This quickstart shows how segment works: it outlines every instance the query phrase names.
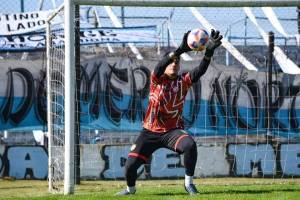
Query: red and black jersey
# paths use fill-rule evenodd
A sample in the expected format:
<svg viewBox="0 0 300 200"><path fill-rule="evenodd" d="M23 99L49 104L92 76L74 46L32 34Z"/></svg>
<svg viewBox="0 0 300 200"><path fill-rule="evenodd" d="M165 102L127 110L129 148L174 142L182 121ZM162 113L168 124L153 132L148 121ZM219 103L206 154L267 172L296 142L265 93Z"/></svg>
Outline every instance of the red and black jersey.
<svg viewBox="0 0 300 200"><path fill-rule="evenodd" d="M183 108L186 95L188 91L192 84L190 73L180 75L175 79L170 79L164 75L157 78L154 72L151 76L150 92L149 103L146 114L144 120L143 127L153 132L163 133L168 131L172 129L178 128L183 129L184 125L182 117Z"/></svg>

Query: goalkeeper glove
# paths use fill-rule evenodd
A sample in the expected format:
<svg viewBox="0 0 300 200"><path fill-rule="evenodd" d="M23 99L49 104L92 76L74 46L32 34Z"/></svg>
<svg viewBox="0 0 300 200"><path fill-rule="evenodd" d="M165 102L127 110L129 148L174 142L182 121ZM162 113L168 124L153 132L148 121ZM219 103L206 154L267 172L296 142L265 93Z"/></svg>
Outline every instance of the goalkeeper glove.
<svg viewBox="0 0 300 200"><path fill-rule="evenodd" d="M214 52L215 49L220 46L222 42L221 41L221 40L223 37L218 30L216 31L213 29L212 28L210 37L209 39L207 43L206 42L206 47L205 56L209 58L211 58L213 56Z"/></svg>
<svg viewBox="0 0 300 200"><path fill-rule="evenodd" d="M188 45L187 42L187 38L189 34L191 31L189 31L185 33L183 37L182 41L180 45L175 52L175 54L177 57L181 55L181 54L192 50Z"/></svg>

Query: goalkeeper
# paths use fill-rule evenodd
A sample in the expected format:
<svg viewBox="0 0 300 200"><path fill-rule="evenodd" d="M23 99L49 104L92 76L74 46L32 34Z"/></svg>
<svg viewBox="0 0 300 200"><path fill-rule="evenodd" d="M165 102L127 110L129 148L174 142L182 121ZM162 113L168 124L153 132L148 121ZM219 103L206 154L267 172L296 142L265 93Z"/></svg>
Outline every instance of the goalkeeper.
<svg viewBox="0 0 300 200"><path fill-rule="evenodd" d="M157 65L151 75L149 102L143 125L143 129L135 142L132 146L125 165L125 175L127 183L127 188L116 195L125 195L134 194L136 190L137 169L144 164L154 151L160 148L167 148L184 155L185 179L184 188L191 195L198 194L197 189L193 183L193 178L197 157L197 148L194 140L184 129L182 114L185 97L192 84L197 82L201 76L205 73L209 65L215 49L221 45L222 35L219 34L219 31L211 30L211 35L206 45L206 49L204 57L199 66L187 73L179 75L178 73L180 69L179 63L181 54L192 50L187 46L187 37L189 32L185 33L181 44L177 50L168 54L162 58Z"/></svg>

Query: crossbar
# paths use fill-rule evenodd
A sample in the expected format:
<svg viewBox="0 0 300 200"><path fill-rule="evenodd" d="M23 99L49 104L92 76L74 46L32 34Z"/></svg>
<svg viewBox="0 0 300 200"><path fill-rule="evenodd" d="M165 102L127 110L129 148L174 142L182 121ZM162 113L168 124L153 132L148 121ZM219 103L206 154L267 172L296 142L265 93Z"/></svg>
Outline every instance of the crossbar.
<svg viewBox="0 0 300 200"><path fill-rule="evenodd" d="M74 0L74 4L83 5L88 5L111 6L117 6L150 7L285 7L300 6L300 0Z"/></svg>

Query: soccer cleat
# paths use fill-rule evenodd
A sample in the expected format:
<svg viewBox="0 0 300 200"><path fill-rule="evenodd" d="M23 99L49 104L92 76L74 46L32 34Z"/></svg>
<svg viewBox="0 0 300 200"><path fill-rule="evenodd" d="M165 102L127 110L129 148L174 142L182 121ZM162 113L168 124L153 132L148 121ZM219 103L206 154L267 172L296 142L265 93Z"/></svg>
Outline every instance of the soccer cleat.
<svg viewBox="0 0 300 200"><path fill-rule="evenodd" d="M200 193L198 191L194 184L190 184L189 186L184 186L186 191L191 195L196 195Z"/></svg>
<svg viewBox="0 0 300 200"><path fill-rule="evenodd" d="M120 196L131 195L135 194L135 190L134 192L130 192L126 189L123 190L115 194L116 196Z"/></svg>

